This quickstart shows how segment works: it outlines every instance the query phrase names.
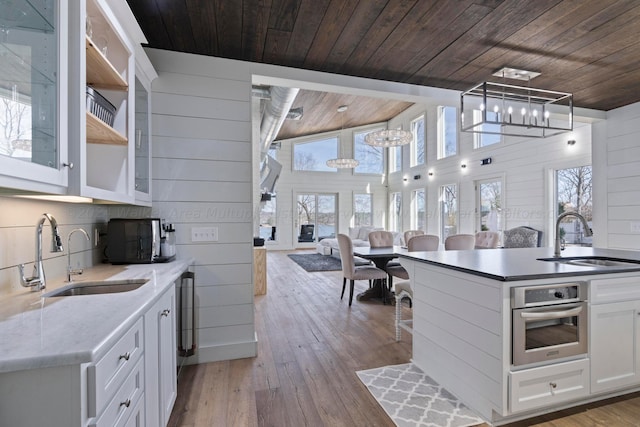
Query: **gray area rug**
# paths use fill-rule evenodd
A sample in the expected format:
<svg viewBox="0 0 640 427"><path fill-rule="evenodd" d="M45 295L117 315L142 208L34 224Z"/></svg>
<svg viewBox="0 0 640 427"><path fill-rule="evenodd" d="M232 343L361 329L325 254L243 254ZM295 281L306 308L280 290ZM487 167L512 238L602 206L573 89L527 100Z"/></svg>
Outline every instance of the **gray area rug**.
<svg viewBox="0 0 640 427"><path fill-rule="evenodd" d="M332 271L341 270L341 263L339 259L332 256L315 253L313 254L288 254L289 257L301 267L308 272L327 271Z"/></svg>
<svg viewBox="0 0 640 427"><path fill-rule="evenodd" d="M333 256L314 253L312 254L287 254L290 258L308 272L329 271L338 271L342 269L340 259ZM369 261L358 257L354 257L356 266L359 265L367 265L371 263Z"/></svg>
<svg viewBox="0 0 640 427"><path fill-rule="evenodd" d="M359 378L397 426L402 427L459 427L474 426L485 422L432 379L411 363L397 365L356 372Z"/></svg>

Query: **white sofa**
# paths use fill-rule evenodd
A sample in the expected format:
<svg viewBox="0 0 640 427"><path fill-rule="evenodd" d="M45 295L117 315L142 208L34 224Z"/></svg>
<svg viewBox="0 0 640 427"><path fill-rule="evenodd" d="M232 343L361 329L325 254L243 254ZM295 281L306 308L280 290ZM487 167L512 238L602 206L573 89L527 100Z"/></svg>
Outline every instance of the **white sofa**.
<svg viewBox="0 0 640 427"><path fill-rule="evenodd" d="M352 240L354 247L370 247L368 236L371 231L384 230L384 228L381 228L369 226L362 226L360 227L349 227L348 235ZM325 255L331 255L339 258L339 248L337 238L327 238L329 239L324 239L319 242L316 247L317 253ZM403 245L402 233L394 232L394 245Z"/></svg>

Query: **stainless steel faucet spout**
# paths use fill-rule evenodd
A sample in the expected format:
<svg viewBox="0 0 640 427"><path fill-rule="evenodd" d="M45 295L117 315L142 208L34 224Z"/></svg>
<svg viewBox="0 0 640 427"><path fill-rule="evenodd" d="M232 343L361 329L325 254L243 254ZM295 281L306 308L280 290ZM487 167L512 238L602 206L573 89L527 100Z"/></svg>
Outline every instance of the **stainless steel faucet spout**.
<svg viewBox="0 0 640 427"><path fill-rule="evenodd" d="M583 227L585 231L585 236L592 236L592 231L584 217L576 212L570 211L561 214L557 217L555 227L555 238L554 257L561 257L561 248L560 227L560 223L562 219L569 216L573 216L579 219L582 223Z"/></svg>
<svg viewBox="0 0 640 427"><path fill-rule="evenodd" d="M24 275L24 264L19 264L21 286L28 287L35 291L41 290L46 288L46 283L42 258L42 232L45 219L51 224L52 240L52 247L51 252L62 252L63 250L62 240L59 233L57 222L53 216L45 212L36 225L35 250L34 275L28 279Z"/></svg>
<svg viewBox="0 0 640 427"><path fill-rule="evenodd" d="M83 233L87 240L90 241L90 238L88 234L84 229L80 228L76 228L71 231L68 236L67 241L67 282L72 282L72 275L78 275L83 273L83 269L73 269L71 265L71 237L75 232L79 232Z"/></svg>

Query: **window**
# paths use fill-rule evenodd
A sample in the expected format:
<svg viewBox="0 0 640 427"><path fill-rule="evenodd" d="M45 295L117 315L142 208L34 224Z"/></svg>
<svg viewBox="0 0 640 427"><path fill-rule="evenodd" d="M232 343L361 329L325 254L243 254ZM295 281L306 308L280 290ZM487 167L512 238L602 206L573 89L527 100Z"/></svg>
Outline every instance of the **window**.
<svg viewBox="0 0 640 427"><path fill-rule="evenodd" d="M327 160L338 157L338 137L325 138L325 139L302 142L295 143L293 147L293 170L298 171L311 171L334 172L337 170L326 165Z"/></svg>
<svg viewBox="0 0 640 427"><path fill-rule="evenodd" d="M354 226L373 226L373 221L372 195L370 194L354 194Z"/></svg>
<svg viewBox="0 0 640 427"><path fill-rule="evenodd" d="M399 192L391 193L390 204L390 219L389 221L390 231L396 231L398 232L402 230L402 194Z"/></svg>
<svg viewBox="0 0 640 427"><path fill-rule="evenodd" d="M424 114L411 122L411 131L413 136L413 140L411 144L411 166L421 165L425 163L425 119Z"/></svg>
<svg viewBox="0 0 640 427"><path fill-rule="evenodd" d="M495 134L475 133L474 136L475 148L480 148L501 142L501 135ZM483 124L481 128L483 131L500 133L501 128L501 124ZM500 121L500 113L487 111L487 120ZM482 121L481 120L482 111L478 110L473 110L474 118L474 123Z"/></svg>
<svg viewBox="0 0 640 427"><path fill-rule="evenodd" d="M592 166L584 166L559 170L556 171L556 190L557 198L556 211L556 216L564 212L571 211L576 212L583 216L590 223L592 220ZM591 237L585 237L582 223L576 218L571 216L564 219L560 224L559 234L561 239L568 245L572 245L591 246L592 241Z"/></svg>
<svg viewBox="0 0 640 427"><path fill-rule="evenodd" d="M457 189L457 184L451 184L449 185L445 185L440 188L441 222L441 229L442 241L444 241L447 237L458 233L458 226Z"/></svg>
<svg viewBox="0 0 640 427"><path fill-rule="evenodd" d="M478 218L477 231L502 231L502 179L489 179L476 182L477 212Z"/></svg>
<svg viewBox="0 0 640 427"><path fill-rule="evenodd" d="M370 146L364 142L365 135L373 131L369 130L367 131L354 133L354 147L355 159L359 161L359 165L355 169L355 173L376 174L382 175L384 163L383 161L383 148L381 147Z"/></svg>
<svg viewBox="0 0 640 427"><path fill-rule="evenodd" d="M426 231L426 223L425 200L425 189L413 190L412 200L413 204L411 223L412 230L414 229Z"/></svg>
<svg viewBox="0 0 640 427"><path fill-rule="evenodd" d="M402 146L392 147L388 148L389 158L389 173L397 172L402 170Z"/></svg>
<svg viewBox="0 0 640 427"><path fill-rule="evenodd" d="M449 157L457 154L457 110L455 107L445 106L438 106L438 159Z"/></svg>
<svg viewBox="0 0 640 427"><path fill-rule="evenodd" d="M261 238L265 239L265 241L276 241L276 201L275 196L272 195L272 198L264 203L261 207L260 216L260 230L259 234Z"/></svg>

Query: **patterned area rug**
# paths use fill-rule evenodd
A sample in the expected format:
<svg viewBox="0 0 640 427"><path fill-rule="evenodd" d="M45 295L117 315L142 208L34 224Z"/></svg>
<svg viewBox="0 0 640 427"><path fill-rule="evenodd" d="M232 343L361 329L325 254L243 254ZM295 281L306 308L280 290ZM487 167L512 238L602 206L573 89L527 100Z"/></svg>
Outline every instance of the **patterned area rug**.
<svg viewBox="0 0 640 427"><path fill-rule="evenodd" d="M315 253L311 254L288 254L289 257L301 267L308 272L329 271L338 271L342 269L340 259L333 256ZM354 257L356 265L368 265L370 262L361 258Z"/></svg>
<svg viewBox="0 0 640 427"><path fill-rule="evenodd" d="M398 427L455 427L474 426L485 422L462 403L414 365L410 363L355 372L359 378Z"/></svg>

